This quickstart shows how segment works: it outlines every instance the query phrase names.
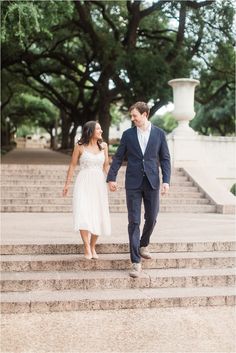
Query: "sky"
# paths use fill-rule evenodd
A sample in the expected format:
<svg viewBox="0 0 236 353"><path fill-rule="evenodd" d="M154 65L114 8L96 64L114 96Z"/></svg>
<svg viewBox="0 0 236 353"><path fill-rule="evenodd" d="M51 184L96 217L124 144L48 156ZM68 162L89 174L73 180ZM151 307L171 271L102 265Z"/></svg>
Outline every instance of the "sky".
<svg viewBox="0 0 236 353"><path fill-rule="evenodd" d="M161 107L155 114L156 115L162 115L166 113L167 112L171 112L174 108L174 104L171 102L166 105Z"/></svg>

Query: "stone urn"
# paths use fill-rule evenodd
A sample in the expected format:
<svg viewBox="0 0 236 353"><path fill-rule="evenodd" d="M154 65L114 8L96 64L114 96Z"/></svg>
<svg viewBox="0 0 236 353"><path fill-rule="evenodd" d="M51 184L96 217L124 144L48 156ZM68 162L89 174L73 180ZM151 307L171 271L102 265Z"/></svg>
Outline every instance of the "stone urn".
<svg viewBox="0 0 236 353"><path fill-rule="evenodd" d="M194 95L195 87L200 83L198 80L187 78L181 78L177 79L174 79L167 82L173 89L174 109L172 113L175 118L178 122L178 126L173 130L172 134L178 136L186 136L186 135L190 136L196 134L194 130L189 126L189 122L193 119L195 115L194 106Z"/></svg>

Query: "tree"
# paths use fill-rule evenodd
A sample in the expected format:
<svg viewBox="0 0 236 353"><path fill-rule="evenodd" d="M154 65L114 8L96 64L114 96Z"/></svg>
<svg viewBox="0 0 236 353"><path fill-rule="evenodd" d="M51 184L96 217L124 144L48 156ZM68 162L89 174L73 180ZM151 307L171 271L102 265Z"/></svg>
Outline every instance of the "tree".
<svg viewBox="0 0 236 353"><path fill-rule="evenodd" d="M155 1L151 4L143 1L70 1L66 3L55 1L45 2L31 1L30 3L34 8L32 19L27 21L27 26L18 25L24 16L28 18L29 14L24 8L25 1L5 1L3 9L4 44L3 67L8 74L20 76L22 81L39 95L48 99L59 109L63 135L63 148L71 146L76 128L87 120L98 119L104 132L105 140L108 140L108 131L111 121L110 106L119 102L121 110L125 111L131 103L137 100L152 101L151 116L171 99L171 90L166 81L173 78L194 75L201 80L213 71L212 63L221 49L221 43L230 46L232 42L233 3L229 0L223 1L216 1ZM213 84L220 91L225 82L225 67L221 67L223 71L221 75L215 70L207 94L209 102L214 96ZM196 96L199 101L205 97L203 85L197 92ZM12 8L22 7L20 11ZM10 32L10 27L16 29Z"/></svg>
<svg viewBox="0 0 236 353"><path fill-rule="evenodd" d="M42 100L41 98L28 93L20 93L19 95L15 95L10 104L6 109L6 113L11 123L11 132L15 133L17 132L17 128L23 124L28 124L32 126L38 126L43 128L50 134L51 138L51 148L55 147L55 135L54 131L56 127L58 116L58 112L55 108L51 102L44 98Z"/></svg>
<svg viewBox="0 0 236 353"><path fill-rule="evenodd" d="M174 128L176 128L178 124L176 120L172 115L171 113L167 112L161 116L155 115L150 119L152 123L153 124L158 127L162 129L167 133L168 133L172 132Z"/></svg>
<svg viewBox="0 0 236 353"><path fill-rule="evenodd" d="M220 91L210 102L204 105L199 105L196 116L190 123L190 126L195 130L199 132L204 135L222 135L220 136L235 135L235 92L232 90L230 90L226 87L225 89Z"/></svg>
<svg viewBox="0 0 236 353"><path fill-rule="evenodd" d="M201 75L202 79L200 84L202 88L197 90L196 99L199 103L196 116L190 124L195 130L205 135L231 135L235 133L235 68L234 64L235 60L235 55L233 47L230 43L220 39L215 55L209 54L205 59L204 64L207 60L208 69L201 68Z"/></svg>

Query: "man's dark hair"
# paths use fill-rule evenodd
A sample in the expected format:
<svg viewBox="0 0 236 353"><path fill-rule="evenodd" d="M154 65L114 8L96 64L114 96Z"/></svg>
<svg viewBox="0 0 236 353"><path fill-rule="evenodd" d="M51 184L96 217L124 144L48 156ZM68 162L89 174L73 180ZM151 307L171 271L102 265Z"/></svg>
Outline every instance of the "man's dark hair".
<svg viewBox="0 0 236 353"><path fill-rule="evenodd" d="M138 102L134 103L129 109L129 113L130 112L134 109L137 109L141 115L142 114L145 112L147 113L147 118L149 115L150 110L149 108L147 104L148 103L142 102Z"/></svg>

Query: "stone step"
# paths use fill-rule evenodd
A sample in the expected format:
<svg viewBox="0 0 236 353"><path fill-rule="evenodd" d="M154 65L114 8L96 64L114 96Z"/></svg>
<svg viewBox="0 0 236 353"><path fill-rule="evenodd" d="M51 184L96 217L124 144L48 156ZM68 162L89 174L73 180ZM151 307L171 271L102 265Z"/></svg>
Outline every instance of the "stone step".
<svg viewBox="0 0 236 353"><path fill-rule="evenodd" d="M72 205L72 198L68 197L64 198L62 197L44 198L13 198L15 199L9 198L2 198L1 201L2 206L7 205L44 205ZM160 204L167 205L199 205L199 204L203 205L211 203L208 199L200 198L201 199L193 198L194 199L188 198L183 199L179 198L160 198ZM115 205L126 205L126 197L119 198L109 197L109 202L110 206Z"/></svg>
<svg viewBox="0 0 236 353"><path fill-rule="evenodd" d="M3 164L1 165L1 169L0 171L2 176L7 176L12 177L12 175L20 176L32 174L35 175L46 175L44 174L53 175L65 175L68 169L68 165L26 165L20 164L22 165L15 165L13 164L9 165ZM183 169L175 168L171 171L172 176L185 176ZM118 176L121 175L125 175L126 170L126 166L122 166L118 172ZM75 174L80 170L77 166L74 172Z"/></svg>
<svg viewBox="0 0 236 353"><path fill-rule="evenodd" d="M67 172L63 172L63 173L54 175L50 173L46 174L22 174L18 175L14 174L6 175L1 175L1 180L4 181L8 180L15 181L19 180L28 181L32 179L37 180L61 180L59 181L65 182ZM181 182L184 181L188 181L189 179L187 176L183 175L172 175L172 181L177 181ZM120 181L124 179L125 175L124 173L120 173L119 175L118 173L117 181ZM74 173L74 179L76 178L77 174L78 173Z"/></svg>
<svg viewBox="0 0 236 353"><path fill-rule="evenodd" d="M61 192L63 188L64 185L34 185L17 185L19 186L13 185L9 185L5 184L7 185L1 186L2 193L7 192L5 191L19 192L17 191L24 192ZM185 192L198 192L198 188L195 186L186 186L188 187L183 186L179 186L171 185L170 192L176 192L174 193ZM119 185L119 189L120 191L124 191L125 189ZM71 185L71 190L73 189L73 185Z"/></svg>
<svg viewBox="0 0 236 353"><path fill-rule="evenodd" d="M2 294L1 313L7 313L40 312L75 311L88 310L111 310L139 308L170 307L208 306L222 306L235 304L235 288L229 287L201 287L197 288L159 288L125 289L121 290L113 289L89 290L70 290L48 291L22 292L7 292Z"/></svg>
<svg viewBox="0 0 236 353"><path fill-rule="evenodd" d="M128 275L128 272L119 270L89 271L69 272L3 272L1 275L1 292L43 291L46 290L70 290L74 289L78 290L118 288L116 289L135 288L162 288L185 287L221 287L234 286L236 281L236 275L235 268L229 268L227 269L157 269L147 269L142 272L141 277L135 280Z"/></svg>
<svg viewBox="0 0 236 353"><path fill-rule="evenodd" d="M38 179L36 180L43 179L62 179L64 182L68 171L64 170L59 173L52 174L54 173L50 172L46 172L42 171L39 175L39 173L28 173L30 172L24 173L12 173L12 172L7 174L5 173L1 173L1 179L4 180L13 179L11 180L23 179L21 180ZM187 176L182 173L180 174L173 174L171 179L179 181L186 180L190 177ZM123 179L125 176L125 172L119 172L117 176L118 179ZM79 171L79 170L76 170L73 175L75 179L77 175ZM160 176L162 175L160 171Z"/></svg>
<svg viewBox="0 0 236 353"><path fill-rule="evenodd" d="M56 165L55 168L49 168L53 166L41 165L39 166L41 167L36 166L36 168L25 168L25 165L19 165L18 169L14 168L3 168L2 164L0 172L2 176L10 176L15 175L19 176L28 175L46 175L44 174L53 175L63 175L67 172L68 168L67 166L62 166L62 168L58 168ZM184 175L184 173L182 172L177 172L176 176L177 175ZM80 169L77 166L74 172L76 172Z"/></svg>
<svg viewBox="0 0 236 353"><path fill-rule="evenodd" d="M72 212L71 201L71 197L73 189L73 185L71 185L69 196L67 199L61 197L68 165L4 165L2 168L2 212ZM172 178L170 194L166 197L161 199L160 208L160 212L173 212L212 213L216 212L216 206L211 203L198 189L181 168L175 168L172 172ZM109 193L110 212L127 213L124 185L124 177L126 170L126 166L122 166L118 174L119 193ZM74 175L76 175L79 169L77 167ZM41 195L44 193L48 193L48 195ZM27 195L23 194L27 191Z"/></svg>
<svg viewBox="0 0 236 353"><path fill-rule="evenodd" d="M12 271L65 271L88 270L111 270L130 269L130 261L129 254L114 254L101 254L98 260L87 260L81 255L76 254L56 255L1 255L1 266L2 270L7 272ZM142 265L144 269L171 268L223 268L234 267L236 264L235 252L231 251L224 251L220 252L192 252L170 253L153 253L152 255L153 259L142 261Z"/></svg>
<svg viewBox="0 0 236 353"><path fill-rule="evenodd" d="M17 174L27 174L32 173L37 174L41 174L45 172L50 173L58 173L67 172L69 165L61 165L39 164L33 164L35 165L29 164L2 164L0 169L0 173L2 174L11 175L12 173ZM172 175L183 175L185 174L183 169L181 168L172 168L172 172L171 170ZM121 174L126 172L126 166L124 165L119 169L118 174ZM75 167L75 172L79 170L79 165Z"/></svg>
<svg viewBox="0 0 236 353"><path fill-rule="evenodd" d="M34 212L63 213L68 213L72 212L72 206L66 205L60 204L62 205L32 205L34 206L28 205L1 205L1 212ZM216 213L216 205L166 205L160 204L160 212L177 213ZM110 207L110 212L115 213L126 213L127 209L125 205L114 205Z"/></svg>
<svg viewBox="0 0 236 353"><path fill-rule="evenodd" d="M210 200L203 198L179 198L172 198L171 196L167 197L166 198L165 196L160 198L160 204L165 205L195 205L200 204L205 205L210 203ZM124 198L114 199L116 198L109 197L110 203L111 205L122 204L126 204L126 199Z"/></svg>
<svg viewBox="0 0 236 353"><path fill-rule="evenodd" d="M9 179L3 180L1 181L1 185L10 187L15 185L18 186L23 186L25 185L30 187L31 186L37 185L41 186L51 186L51 185L64 187L65 181L66 180L59 180L61 179L55 180L41 179L37 180L33 178L29 180L28 181L20 179L13 180ZM186 187L193 186L193 182L191 181L186 181L184 178L184 181L175 181L171 182L171 187L173 186ZM124 186L124 181L122 180L118 181L118 183L120 187Z"/></svg>
<svg viewBox="0 0 236 353"><path fill-rule="evenodd" d="M38 188L36 189L35 187L35 191L30 192L24 191L18 191L12 192L12 191L8 189L4 190L2 188L2 197L7 198L29 198L33 196L35 198L50 198L61 197L62 193L62 189L60 188L54 192L37 192ZM168 194L164 196L165 199L174 198L188 198L193 199L199 198L201 199L205 197L204 193L197 192L173 192L171 189ZM122 197L125 197L125 190L121 190L123 191L117 191L113 193L109 193L109 198L112 199L118 199ZM68 197L72 197L72 188L70 188L68 195Z"/></svg>
<svg viewBox="0 0 236 353"><path fill-rule="evenodd" d="M178 252L203 252L232 251L236 251L236 241L227 241L223 242L221 241L193 242L190 241L186 242L166 242L150 243L149 248L150 252L159 252L163 253ZM32 254L30 255L39 254L83 254L83 244L1 244L0 249L1 255L17 255ZM96 245L96 250L98 254L121 253L129 253L129 243L101 243Z"/></svg>

